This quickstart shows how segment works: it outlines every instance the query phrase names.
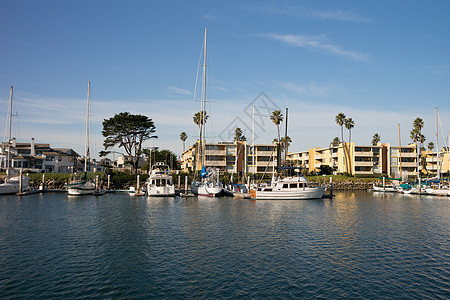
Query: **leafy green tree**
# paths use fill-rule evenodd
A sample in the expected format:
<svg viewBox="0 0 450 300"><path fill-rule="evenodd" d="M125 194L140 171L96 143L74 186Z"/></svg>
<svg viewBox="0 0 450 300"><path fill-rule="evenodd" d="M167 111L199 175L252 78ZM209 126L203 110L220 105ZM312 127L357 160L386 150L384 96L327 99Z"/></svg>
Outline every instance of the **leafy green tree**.
<svg viewBox="0 0 450 300"><path fill-rule="evenodd" d="M319 175L332 175L333 173L333 169L332 167L328 165L322 164L320 167Z"/></svg>
<svg viewBox="0 0 450 300"><path fill-rule="evenodd" d="M180 138L183 143L183 153L185 150L185 141L186 141L188 136L187 136L186 132L182 132L180 135Z"/></svg>
<svg viewBox="0 0 450 300"><path fill-rule="evenodd" d="M117 146L124 149L130 161L132 162L135 172L137 172L138 161L142 153L142 146L143 142L149 139L155 139L158 137L154 135L155 131L155 126L153 120L143 115L133 115L127 112L122 112L109 119L105 119L103 122L103 127L102 134L105 139L103 143L105 150Z"/></svg>
<svg viewBox="0 0 450 300"><path fill-rule="evenodd" d="M235 130L234 142L235 141L246 141L247 139L244 135L242 129L238 127Z"/></svg>
<svg viewBox="0 0 450 300"><path fill-rule="evenodd" d="M155 149L151 151L149 149L145 149L142 151L146 153L148 163L142 167L143 170L148 171L151 166L150 165L150 161L154 164L157 162L163 162L167 164L172 170L179 169L180 169L180 167L177 155L171 151L167 149L159 150L160 149ZM149 156L149 155L151 155L151 160Z"/></svg>
<svg viewBox="0 0 450 300"><path fill-rule="evenodd" d="M381 138L381 136L377 133L376 132L373 136L372 141L372 145L375 146L380 142Z"/></svg>

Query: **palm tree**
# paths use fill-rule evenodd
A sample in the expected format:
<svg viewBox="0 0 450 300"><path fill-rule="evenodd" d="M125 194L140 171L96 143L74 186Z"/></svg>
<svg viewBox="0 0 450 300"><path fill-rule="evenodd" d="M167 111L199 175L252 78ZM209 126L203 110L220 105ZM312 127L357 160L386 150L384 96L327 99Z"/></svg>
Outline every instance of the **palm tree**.
<svg viewBox="0 0 450 300"><path fill-rule="evenodd" d="M187 136L186 132L182 132L180 135L180 139L182 140L183 144L183 153L185 150L185 141L186 141L188 136Z"/></svg>
<svg viewBox="0 0 450 300"><path fill-rule="evenodd" d="M344 113L340 113L336 116L335 120L337 124L341 127L341 141L344 142L343 131L343 125L345 124L346 116Z"/></svg>
<svg viewBox="0 0 450 300"><path fill-rule="evenodd" d="M414 143L416 143L423 144L426 140L425 136L421 133L419 128L413 128L410 132L410 137Z"/></svg>
<svg viewBox="0 0 450 300"><path fill-rule="evenodd" d="M373 136L372 143L373 146L375 146L380 142L381 138L381 136L377 133L376 132Z"/></svg>
<svg viewBox="0 0 450 300"><path fill-rule="evenodd" d="M287 141L287 145L289 149L290 144L292 141L292 139L288 136L287 135L287 140L285 137L281 137L280 142L281 151L284 151L285 149L286 144L285 141ZM278 143L277 139L275 138L273 141L273 143Z"/></svg>
<svg viewBox="0 0 450 300"><path fill-rule="evenodd" d="M347 160L345 144L344 140L343 131L343 125L345 124L346 116L344 113L339 113L335 118L336 123L341 127L341 141L343 145L344 157L345 161L344 161L346 169L345 172L347 172Z"/></svg>
<svg viewBox="0 0 450 300"><path fill-rule="evenodd" d="M418 143L422 145L421 147L423 147L423 143L424 143L426 139L422 133L421 131L424 126L424 120L418 117L413 121L413 129L410 134L411 134L411 139L416 143Z"/></svg>
<svg viewBox="0 0 450 300"><path fill-rule="evenodd" d="M194 123L199 127L199 143L198 145L202 145L200 143L202 143L202 132L203 127L206 123L209 116L206 113L206 111L200 111L196 113L195 114L193 118ZM197 150L198 156L200 158L202 154L201 152L201 148L200 146Z"/></svg>
<svg viewBox="0 0 450 300"><path fill-rule="evenodd" d="M283 116L280 110L277 110L273 111L271 116L270 117L270 118L275 125L277 126L278 138L278 143L280 140L280 125L283 120Z"/></svg>
<svg viewBox="0 0 450 300"><path fill-rule="evenodd" d="M349 118L345 120L345 126L347 130L348 128L349 132L349 142L351 142L351 129L354 127L355 123L353 119L351 118Z"/></svg>
<svg viewBox="0 0 450 300"><path fill-rule="evenodd" d="M413 127L418 129L421 133L421 130L424 126L424 120L418 117L413 121Z"/></svg>
<svg viewBox="0 0 450 300"><path fill-rule="evenodd" d="M354 122L352 118L349 118L344 120L344 125L349 131L349 143L351 143L351 130L354 126L355 123ZM348 161L347 167L348 165L348 168L351 168L350 163L351 165L350 154L351 153L347 153L348 158L347 163ZM347 174L349 171L347 168Z"/></svg>
<svg viewBox="0 0 450 300"><path fill-rule="evenodd" d="M429 142L427 147L429 148L427 149L431 151L434 150L434 143L433 142Z"/></svg>
<svg viewBox="0 0 450 300"><path fill-rule="evenodd" d="M331 145L331 146L336 147L340 144L340 141L338 137L335 137L332 142Z"/></svg>
<svg viewBox="0 0 450 300"><path fill-rule="evenodd" d="M246 141L247 139L244 135L242 129L238 127L235 130L234 142L235 141Z"/></svg>

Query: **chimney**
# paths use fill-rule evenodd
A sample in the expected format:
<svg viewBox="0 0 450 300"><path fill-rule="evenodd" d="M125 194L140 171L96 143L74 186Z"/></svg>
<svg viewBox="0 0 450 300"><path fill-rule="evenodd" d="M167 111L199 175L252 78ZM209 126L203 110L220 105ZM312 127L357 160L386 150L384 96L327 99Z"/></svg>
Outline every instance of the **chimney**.
<svg viewBox="0 0 450 300"><path fill-rule="evenodd" d="M30 154L31 156L35 156L36 154L35 149L34 138L31 139L31 143L30 148L31 146Z"/></svg>

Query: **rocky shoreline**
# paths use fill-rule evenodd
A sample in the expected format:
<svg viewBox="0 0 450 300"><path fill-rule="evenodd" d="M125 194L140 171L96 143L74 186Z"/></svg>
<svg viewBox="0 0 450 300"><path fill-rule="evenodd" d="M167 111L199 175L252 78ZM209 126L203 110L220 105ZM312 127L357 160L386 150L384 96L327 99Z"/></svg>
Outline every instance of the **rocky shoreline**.
<svg viewBox="0 0 450 300"><path fill-rule="evenodd" d="M372 188L373 184L372 182L358 181L339 181L333 183L333 190L367 190Z"/></svg>

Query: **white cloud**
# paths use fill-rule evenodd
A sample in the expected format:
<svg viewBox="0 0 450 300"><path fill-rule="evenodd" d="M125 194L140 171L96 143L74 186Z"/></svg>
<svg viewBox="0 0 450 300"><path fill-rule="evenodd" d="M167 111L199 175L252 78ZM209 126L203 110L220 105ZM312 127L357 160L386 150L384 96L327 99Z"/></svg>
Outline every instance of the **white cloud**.
<svg viewBox="0 0 450 300"><path fill-rule="evenodd" d="M300 151L315 147L327 147L334 137L340 136L340 129L335 122L335 117L340 111L355 120L355 127L352 131L352 140L359 144L365 145L370 143L374 133L380 133L383 142L398 144L398 123L402 125L402 145L410 142L409 133L413 119L419 116L425 121L424 133L429 142L434 139L434 107L430 106L429 111L420 112L412 110L393 111L388 107L370 111L357 106L332 105L330 99L340 87L312 82L303 86L291 82L277 84L287 89L283 100L271 98L280 108L289 107L289 123L288 134L293 140L291 151ZM190 100L156 99L145 99L122 101L94 99L92 103L91 134L91 152L95 156L102 148L103 138L101 134L103 119L111 118L117 113L127 111L133 114L145 114L155 122L158 139L146 142L145 146L157 146L163 149L169 149L180 155L182 147L179 135L183 130L189 135L187 144L192 144L198 135L198 130L191 118L198 109L199 104ZM49 143L55 147L69 147L82 154L84 150L85 127L85 99L46 98L42 106L43 97L24 97L17 101L18 117L14 118L20 130L14 134L20 141L29 141L33 136L38 143ZM247 139L251 137L251 119L244 111L254 97L240 98L238 99L222 99L208 104L209 120L207 124L207 133L208 141L221 141L219 136L235 118L239 117L239 126L246 130ZM276 135L276 128L268 117L265 122L256 127L257 143L270 143ZM442 117L444 130L450 127L445 117L450 113L443 109L439 111ZM324 97L328 105L319 100L310 100L315 96ZM298 100L298 94L304 95L305 100Z"/></svg>
<svg viewBox="0 0 450 300"><path fill-rule="evenodd" d="M329 21L327 20L336 21L350 22L361 23L366 23L371 21L366 18L360 16L355 13L350 11L336 10L328 10L324 11L311 9L294 5L279 6L277 2L277 5L265 5L267 6L260 5L251 7L250 10L264 13L274 15L282 15L294 17L299 18L305 18L314 19L322 21Z"/></svg>
<svg viewBox="0 0 450 300"><path fill-rule="evenodd" d="M177 94L186 95L192 95L192 92L189 90L184 89L172 86L168 86L167 89L168 90L173 93Z"/></svg>
<svg viewBox="0 0 450 300"><path fill-rule="evenodd" d="M322 51L329 54L340 56L359 62L364 62L369 60L369 54L360 53L343 49L336 45L331 44L326 42L326 38L324 35L316 36L309 36L286 34L268 33L260 35L267 38L280 41L284 43L298 47Z"/></svg>
<svg viewBox="0 0 450 300"><path fill-rule="evenodd" d="M287 90L292 91L297 94L303 96L315 96L324 97L329 96L334 93L339 89L336 85L319 85L313 81L306 85L300 85L295 83L289 82L278 82L278 85Z"/></svg>

